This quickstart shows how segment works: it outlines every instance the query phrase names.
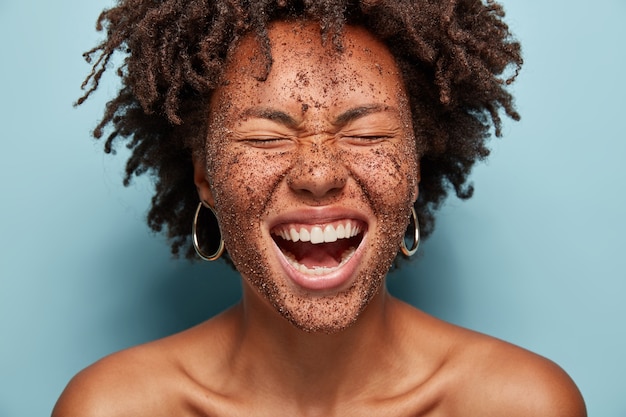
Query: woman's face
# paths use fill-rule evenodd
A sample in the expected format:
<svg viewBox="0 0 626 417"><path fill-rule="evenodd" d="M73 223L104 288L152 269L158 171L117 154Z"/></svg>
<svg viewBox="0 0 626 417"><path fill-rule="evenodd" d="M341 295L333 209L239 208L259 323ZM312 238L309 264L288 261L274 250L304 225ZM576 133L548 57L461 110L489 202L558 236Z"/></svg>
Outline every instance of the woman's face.
<svg viewBox="0 0 626 417"><path fill-rule="evenodd" d="M244 38L230 56L224 83L213 95L206 161L196 162L196 180L201 197L215 206L226 247L235 265L244 278L246 295L269 301L277 311L302 330L335 332L353 323L381 287L385 276L397 252L409 219L410 208L416 198L419 179L416 152L409 107L400 74L389 51L364 29L347 26L343 35L343 52L339 53L332 45L322 46L318 23L278 22L271 26L269 33L273 63L267 80L259 81L267 62L254 36Z"/></svg>

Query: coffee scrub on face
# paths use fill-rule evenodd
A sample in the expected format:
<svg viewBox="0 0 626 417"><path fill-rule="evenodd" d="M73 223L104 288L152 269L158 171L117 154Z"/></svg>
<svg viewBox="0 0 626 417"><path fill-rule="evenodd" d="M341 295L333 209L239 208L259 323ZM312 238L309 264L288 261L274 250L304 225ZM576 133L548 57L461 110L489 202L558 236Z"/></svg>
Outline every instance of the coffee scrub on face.
<svg viewBox="0 0 626 417"><path fill-rule="evenodd" d="M231 259L246 281L284 316L299 328L309 331L337 332L354 322L373 296L379 291L387 271L396 255L410 216L410 208L417 196L417 157L405 92L397 67L386 49L365 31L347 26L343 34L344 50L340 52L324 44L315 23L304 22L297 24L274 24L269 32L273 63L266 80L260 82L255 75L263 61L252 37L244 38L234 52L225 71L226 83L214 94L211 112L223 115L211 121L207 143L207 181L219 217L221 230ZM358 224L363 230L353 239L341 239L340 243L287 242L275 232L277 228L307 231L340 222ZM308 217L313 208L318 219L312 223ZM282 213L289 213L287 221L281 221Z"/></svg>

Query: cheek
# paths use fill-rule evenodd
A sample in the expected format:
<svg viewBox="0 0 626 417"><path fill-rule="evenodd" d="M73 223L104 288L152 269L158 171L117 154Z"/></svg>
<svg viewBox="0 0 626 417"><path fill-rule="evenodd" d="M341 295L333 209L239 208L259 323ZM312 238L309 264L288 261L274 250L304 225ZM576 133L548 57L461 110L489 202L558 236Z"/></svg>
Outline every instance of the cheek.
<svg viewBox="0 0 626 417"><path fill-rule="evenodd" d="M231 144L224 144L220 147L213 146L209 166L209 176L211 183L217 211L222 219L223 233L228 233L232 230L247 224L258 223L253 221L258 219L264 212L268 202L284 176L290 165L290 160L285 155L264 153L244 148Z"/></svg>
<svg viewBox="0 0 626 417"><path fill-rule="evenodd" d="M348 167L366 195L375 211L389 214L389 210L405 209L409 207L412 202L417 184L417 162L414 148L400 144L391 145L373 149L347 151Z"/></svg>

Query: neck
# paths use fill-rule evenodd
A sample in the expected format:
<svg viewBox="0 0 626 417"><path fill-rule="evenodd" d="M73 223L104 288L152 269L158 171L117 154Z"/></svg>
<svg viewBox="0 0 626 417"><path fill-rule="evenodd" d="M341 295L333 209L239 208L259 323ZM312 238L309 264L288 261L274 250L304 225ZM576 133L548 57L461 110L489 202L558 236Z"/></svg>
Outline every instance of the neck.
<svg viewBox="0 0 626 417"><path fill-rule="evenodd" d="M264 386L274 394L293 398L303 404L319 404L321 398L337 403L343 398L353 398L358 393L363 393L373 381L381 381L376 376L383 372L389 374L390 369L400 365L391 352L398 337L398 327L392 318L397 301L393 299L383 287L352 326L335 334L309 333L298 329L281 316L269 305L244 284L244 298L238 310L240 330L237 346L232 352L233 365L254 385Z"/></svg>

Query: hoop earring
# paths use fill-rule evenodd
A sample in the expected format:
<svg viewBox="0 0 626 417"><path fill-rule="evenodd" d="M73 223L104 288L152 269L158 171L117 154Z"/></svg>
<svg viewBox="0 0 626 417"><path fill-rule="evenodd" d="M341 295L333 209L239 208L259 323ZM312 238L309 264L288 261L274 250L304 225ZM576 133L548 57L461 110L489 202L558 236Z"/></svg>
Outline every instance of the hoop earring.
<svg viewBox="0 0 626 417"><path fill-rule="evenodd" d="M405 256L410 257L416 253L418 248L420 239L418 218L417 217L414 207L411 207L411 212L412 220L414 225L413 234L413 243L410 249L407 248L404 236L401 242L401 251Z"/></svg>
<svg viewBox="0 0 626 417"><path fill-rule="evenodd" d="M208 208L211 212L217 219L216 213L212 207L203 201L198 204L194 217L192 225L192 233L193 243L195 250L199 257L206 261L214 261L220 258L224 251L224 241L221 237L221 232L220 235L220 240L218 248L213 254L206 255L208 254L203 253L199 245L198 238L197 230L198 218L202 207Z"/></svg>

